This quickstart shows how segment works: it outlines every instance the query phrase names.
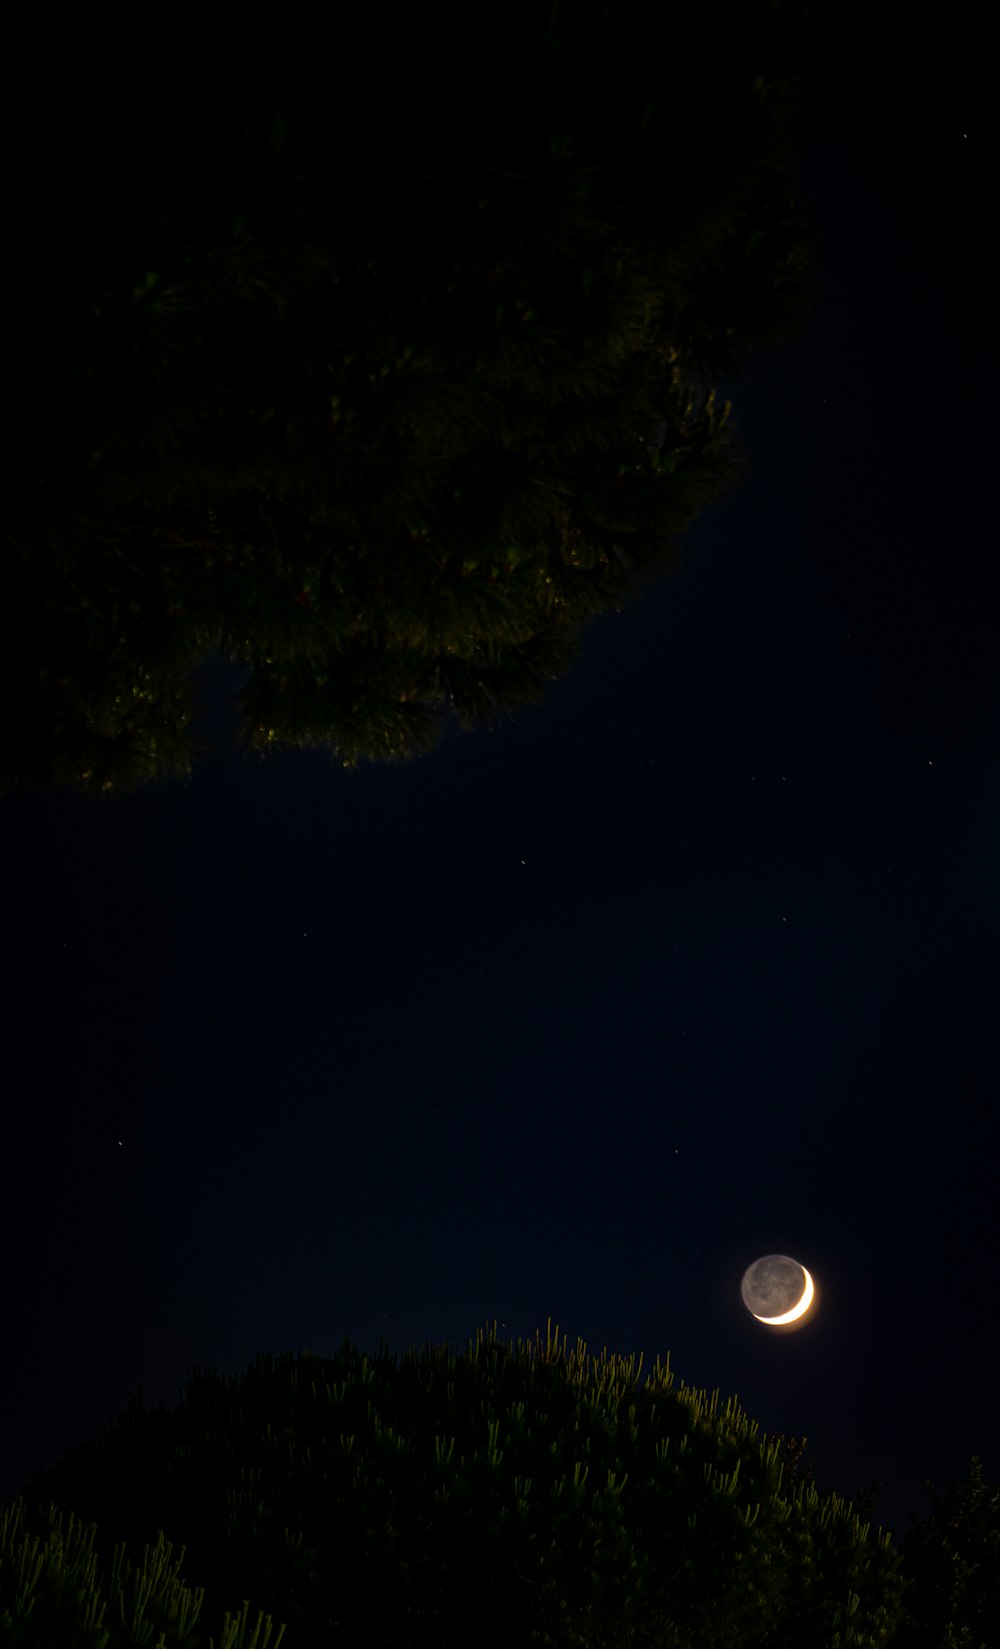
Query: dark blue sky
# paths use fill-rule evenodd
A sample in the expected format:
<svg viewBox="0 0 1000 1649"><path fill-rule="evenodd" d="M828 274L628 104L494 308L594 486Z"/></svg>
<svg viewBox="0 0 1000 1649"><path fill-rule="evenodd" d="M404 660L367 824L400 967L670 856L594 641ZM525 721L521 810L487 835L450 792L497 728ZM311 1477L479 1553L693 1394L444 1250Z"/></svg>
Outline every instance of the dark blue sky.
<svg viewBox="0 0 1000 1649"><path fill-rule="evenodd" d="M409 768L344 775L316 753L259 764L224 752L197 769L192 787L166 787L105 807L58 795L3 800L6 1106L2 1128L6 1247L0 1497L124 1409L133 1390L172 1404L189 1365L240 1370L260 1351L450 1342L459 1349L494 1317L508 1335L531 1337L551 1317L574 1345L670 1358L678 1379L736 1394L765 1430L806 1436L821 1486L853 1494L882 1479L876 1514L900 1534L927 1509L920 1482L960 1478L974 1449L1000 1477L989 1301L997 1266L998 634L989 589L994 443L986 298L987 169L981 108L958 57L940 84L933 57L835 26L815 84L804 183L818 221L824 298L800 340L755 361L729 394L753 467L745 487L691 531L683 571L591 631L583 662L547 699L491 735L450 736L439 753ZM738 1283L748 1262L774 1249L796 1255L816 1276L820 1307L800 1334L773 1337L744 1313ZM226 742L228 666L206 672L205 722Z"/></svg>

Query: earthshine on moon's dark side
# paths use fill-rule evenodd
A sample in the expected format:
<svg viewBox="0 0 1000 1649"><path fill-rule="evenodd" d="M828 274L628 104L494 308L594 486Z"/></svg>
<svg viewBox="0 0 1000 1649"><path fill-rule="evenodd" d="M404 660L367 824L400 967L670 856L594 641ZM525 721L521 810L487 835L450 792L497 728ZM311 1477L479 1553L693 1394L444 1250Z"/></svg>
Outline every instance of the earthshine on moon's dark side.
<svg viewBox="0 0 1000 1649"><path fill-rule="evenodd" d="M783 1326L795 1323L803 1318L813 1300L814 1288L810 1274L799 1262L786 1255L772 1254L758 1259L745 1271L741 1285L741 1294L745 1307L757 1320L770 1326Z"/></svg>

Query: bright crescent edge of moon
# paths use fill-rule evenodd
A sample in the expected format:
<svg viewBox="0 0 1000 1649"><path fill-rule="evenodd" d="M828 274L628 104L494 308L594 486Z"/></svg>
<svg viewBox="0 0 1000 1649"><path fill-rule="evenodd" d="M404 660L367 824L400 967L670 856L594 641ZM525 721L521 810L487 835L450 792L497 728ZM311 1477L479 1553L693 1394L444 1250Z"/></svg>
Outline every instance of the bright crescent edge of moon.
<svg viewBox="0 0 1000 1649"><path fill-rule="evenodd" d="M801 1317L808 1309L814 1295L814 1285L809 1271L802 1265L805 1282L802 1295L796 1305L789 1311L781 1315L773 1317L767 1317L754 1314L760 1322L770 1325L779 1325L791 1323Z"/></svg>

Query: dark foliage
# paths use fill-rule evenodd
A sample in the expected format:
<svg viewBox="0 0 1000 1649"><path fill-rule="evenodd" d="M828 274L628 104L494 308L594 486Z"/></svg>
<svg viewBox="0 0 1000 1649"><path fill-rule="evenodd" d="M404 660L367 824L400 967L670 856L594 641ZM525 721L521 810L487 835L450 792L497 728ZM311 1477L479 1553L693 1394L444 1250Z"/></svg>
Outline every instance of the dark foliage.
<svg viewBox="0 0 1000 1649"><path fill-rule="evenodd" d="M574 661L586 623L677 565L682 534L743 474L741 450L711 382L798 326L816 291L810 234L792 191L800 118L796 76L808 54L808 6L747 1L735 15L636 16L637 41L602 7L578 17L459 23L444 54L442 23L353 52L354 77L231 66L223 78L189 76L190 98L117 74L87 79L10 127L15 257L4 276L6 314L28 345L13 360L7 394L17 413L2 451L0 786L11 791L54 782L101 794L187 773L200 752L190 732L192 672L213 649L250 666L240 701L239 740L247 751L321 744L343 762L402 759L433 748L449 715L466 728L486 726L540 696ZM456 39L470 72L454 74Z"/></svg>
<svg viewBox="0 0 1000 1649"><path fill-rule="evenodd" d="M512 1643L616 1649L697 1644L705 1649L757 1645L790 1649L884 1645L898 1615L897 1555L839 1498L786 1477L778 1441L763 1439L735 1402L674 1385L669 1366L658 1364L640 1387L641 1360L567 1354L557 1331L515 1348L499 1343L494 1328L459 1358L439 1346L395 1360L384 1350L371 1359L346 1342L337 1357L262 1357L238 1379L194 1372L175 1411L132 1405L116 1424L26 1485L25 1499L58 1504L96 1522L107 1540L154 1541L158 1530L187 1549L187 1570L204 1587L209 1608L249 1595L288 1627L285 1649L366 1642L388 1649L433 1642L442 1649L503 1649Z"/></svg>
<svg viewBox="0 0 1000 1649"><path fill-rule="evenodd" d="M0 1649L280 1649L284 1628L254 1613L246 1601L238 1611L226 1611L213 1638L199 1620L203 1594L193 1592L179 1579L180 1561L171 1562L171 1544L158 1538L132 1563L120 1544L106 1569L98 1568L94 1526L84 1527L70 1514L65 1520L53 1505L28 1512L21 1502L0 1510Z"/></svg>
<svg viewBox="0 0 1000 1649"><path fill-rule="evenodd" d="M901 1544L903 1572L907 1584L904 1618L893 1649L995 1649L1000 1643L1000 1485L984 1481L981 1459L972 1457L965 1482L942 1497L928 1481L926 1488L934 1509L931 1516L923 1523L915 1523Z"/></svg>

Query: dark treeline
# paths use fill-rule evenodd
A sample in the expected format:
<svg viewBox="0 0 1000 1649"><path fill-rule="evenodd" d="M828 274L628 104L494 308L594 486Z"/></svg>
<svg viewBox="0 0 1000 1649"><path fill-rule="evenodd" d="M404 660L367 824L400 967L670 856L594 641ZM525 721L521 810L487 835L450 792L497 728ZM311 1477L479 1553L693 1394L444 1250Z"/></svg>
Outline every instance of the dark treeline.
<svg viewBox="0 0 1000 1649"><path fill-rule="evenodd" d="M262 1356L239 1377L193 1370L174 1410L147 1408L139 1394L115 1423L28 1481L16 1506L0 1511L0 1645L123 1648L164 1630L164 1645L204 1645L207 1623L229 1622L220 1642L303 1649L365 1642L386 1649L433 1642L443 1649L503 1649L515 1643L562 1649L803 1649L976 1649L997 1642L1000 1496L973 1460L969 1477L897 1546L870 1522L870 1508L817 1486L804 1455L805 1440L765 1436L734 1400L676 1384L667 1359L642 1376L641 1359L570 1352L556 1328L516 1346L498 1341L495 1324L458 1357L444 1345L394 1358L384 1347L372 1358L346 1341L336 1357ZM105 1606L109 1637L85 1630ZM260 1636L236 1637L253 1620Z"/></svg>
<svg viewBox="0 0 1000 1649"><path fill-rule="evenodd" d="M7 117L16 254L4 277L7 319L23 339L8 389L18 411L3 449L1 786L10 791L58 782L100 794L191 771L191 673L212 650L249 666L239 705L239 741L248 751L321 744L341 763L400 759L434 747L449 715L468 728L487 725L540 695L576 658L586 624L677 565L684 530L739 482L745 461L715 381L738 373L747 353L795 332L816 298L809 216L792 187L801 149L802 77L817 43L808 1L747 0L745 6L620 20L610 7L509 14L502 31L474 18L351 42L350 69L233 60L147 80L110 65Z"/></svg>

